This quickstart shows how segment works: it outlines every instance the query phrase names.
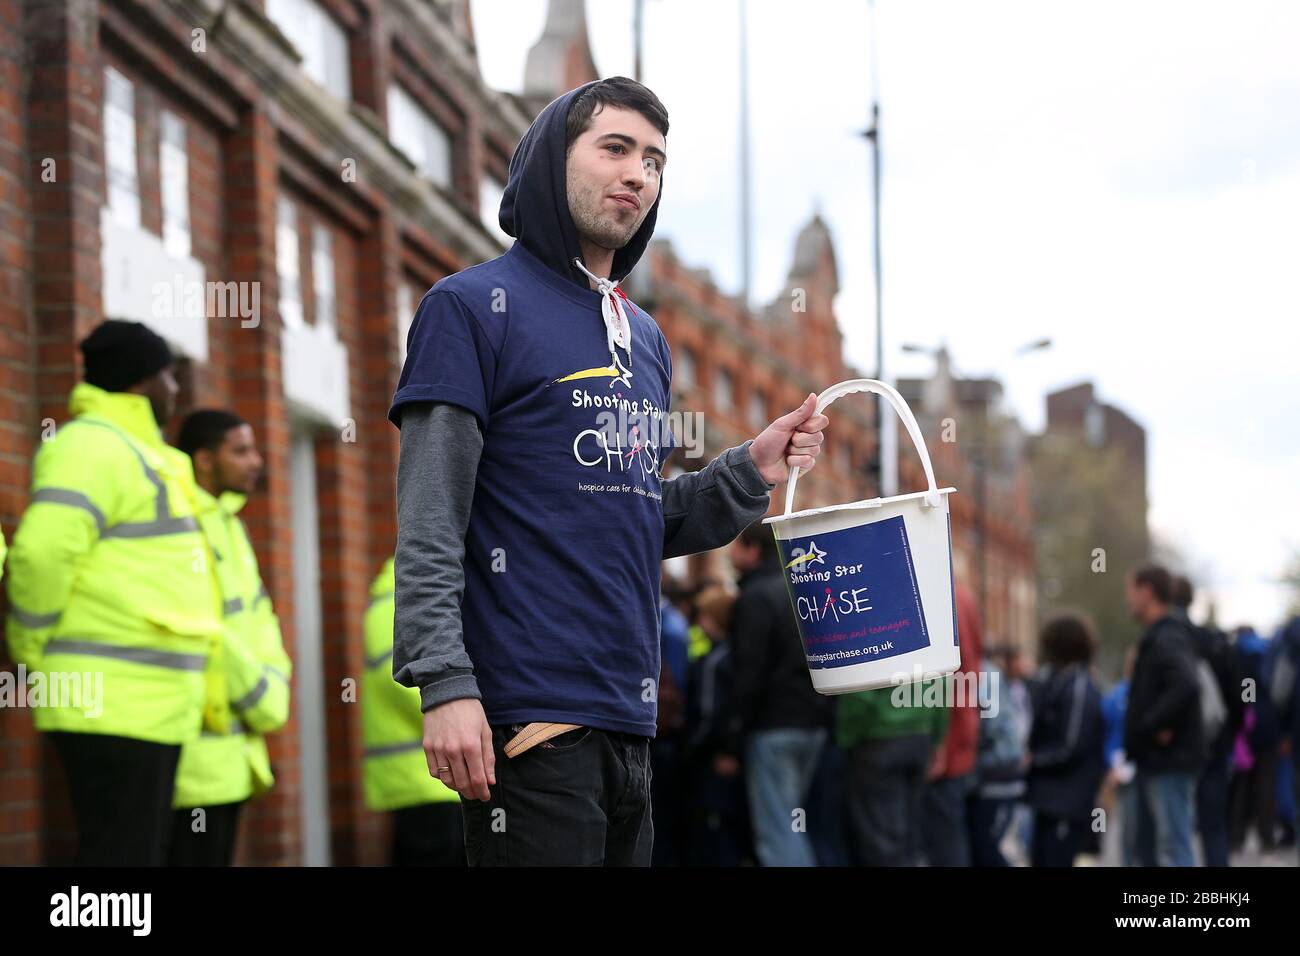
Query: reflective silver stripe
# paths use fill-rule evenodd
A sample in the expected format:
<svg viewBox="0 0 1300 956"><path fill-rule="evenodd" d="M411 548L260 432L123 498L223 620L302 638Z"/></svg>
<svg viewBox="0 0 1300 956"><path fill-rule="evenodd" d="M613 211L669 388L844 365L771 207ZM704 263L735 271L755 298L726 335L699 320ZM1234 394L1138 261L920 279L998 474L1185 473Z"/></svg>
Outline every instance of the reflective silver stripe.
<svg viewBox="0 0 1300 956"><path fill-rule="evenodd" d="M60 638L49 641L45 647L45 655L61 653L104 657L178 670L201 671L205 668L207 659L206 655L162 651L146 648L115 646L92 641Z"/></svg>
<svg viewBox="0 0 1300 956"><path fill-rule="evenodd" d="M392 657L393 652L390 648L388 651L374 658L366 658L365 664L368 669L372 669L379 666Z"/></svg>
<svg viewBox="0 0 1300 956"><path fill-rule="evenodd" d="M84 493L72 489L51 487L44 487L33 492L30 499L30 504L43 503L61 504L82 509L90 513L96 522L98 533L103 534L107 522L103 513Z"/></svg>
<svg viewBox="0 0 1300 956"><path fill-rule="evenodd" d="M36 614L22 609L10 602L10 616L23 626L32 629L37 629L49 626L58 622L62 612L56 612L45 614Z"/></svg>
<svg viewBox="0 0 1300 956"><path fill-rule="evenodd" d="M147 478L156 489L155 520L151 522L120 523L101 531L101 537L140 538L200 530L194 517L171 518L167 488L161 476L150 465L140 450L124 431L108 423L86 418L77 418L67 424L77 424L96 425L117 433L139 460Z"/></svg>
<svg viewBox="0 0 1300 956"><path fill-rule="evenodd" d="M289 676L285 673L276 668L269 665L264 665L264 670L266 673L276 677L287 685L290 683Z"/></svg>
<svg viewBox="0 0 1300 956"><path fill-rule="evenodd" d="M416 750L422 750L423 746L421 741L410 742L387 745L364 749L363 754L364 758L380 757L398 753Z"/></svg>
<svg viewBox="0 0 1300 956"><path fill-rule="evenodd" d="M102 532L101 538L136 538L160 536L199 530L196 519L189 516L183 517L167 517L148 522L119 523Z"/></svg>
<svg viewBox="0 0 1300 956"><path fill-rule="evenodd" d="M254 600L253 606L256 607L258 603L264 599L269 601L269 594L263 582L261 585L258 593Z"/></svg>
<svg viewBox="0 0 1300 956"><path fill-rule="evenodd" d="M223 614L228 616L239 612L244 609L243 599L238 596L224 601L223 606Z"/></svg>
<svg viewBox="0 0 1300 956"><path fill-rule="evenodd" d="M260 678L257 684L243 697L232 703L232 707L236 710L243 711L255 705L265 694L269 687L269 682L265 672Z"/></svg>
<svg viewBox="0 0 1300 956"><path fill-rule="evenodd" d="M201 736L207 738L220 738L244 733L248 730L243 723L233 716L229 722L229 731L225 734L219 733L205 728L201 732Z"/></svg>

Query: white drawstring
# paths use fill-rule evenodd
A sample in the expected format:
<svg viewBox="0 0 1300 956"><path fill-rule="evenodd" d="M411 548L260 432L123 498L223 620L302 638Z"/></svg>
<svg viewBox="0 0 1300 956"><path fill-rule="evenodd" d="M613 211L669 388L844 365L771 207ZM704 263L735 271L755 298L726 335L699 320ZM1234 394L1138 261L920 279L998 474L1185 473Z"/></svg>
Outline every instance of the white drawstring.
<svg viewBox="0 0 1300 956"><path fill-rule="evenodd" d="M611 354L612 365L618 365L617 347L622 347L627 353L628 358L627 365L629 370L632 363L631 353L632 335L629 320L619 301L620 296L615 293L618 283L607 278L598 277L585 268L580 259L576 258L572 261L584 274L597 284L598 290L602 296L602 315L607 331L607 345Z"/></svg>

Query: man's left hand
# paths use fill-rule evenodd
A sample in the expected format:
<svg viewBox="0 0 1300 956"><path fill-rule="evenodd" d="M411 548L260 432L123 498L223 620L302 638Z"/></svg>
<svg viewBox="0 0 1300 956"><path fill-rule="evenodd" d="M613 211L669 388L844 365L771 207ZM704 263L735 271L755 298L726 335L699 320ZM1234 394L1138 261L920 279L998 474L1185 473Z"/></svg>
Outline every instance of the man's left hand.
<svg viewBox="0 0 1300 956"><path fill-rule="evenodd" d="M816 395L811 392L798 409L778 418L753 440L750 450L751 457L764 479L775 484L785 480L789 468L798 467L804 472L812 470L821 451L824 438L822 430L830 423L824 414L815 413Z"/></svg>

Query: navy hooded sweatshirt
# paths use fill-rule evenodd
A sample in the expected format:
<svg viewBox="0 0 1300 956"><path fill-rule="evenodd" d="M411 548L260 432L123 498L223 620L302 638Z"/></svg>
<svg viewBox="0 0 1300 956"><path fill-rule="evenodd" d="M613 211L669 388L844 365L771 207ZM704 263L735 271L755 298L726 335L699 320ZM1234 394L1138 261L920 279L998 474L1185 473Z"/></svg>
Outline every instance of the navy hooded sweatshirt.
<svg viewBox="0 0 1300 956"><path fill-rule="evenodd" d="M666 545L660 469L673 441L667 427L672 363L664 336L650 315L625 300L632 336L631 351L617 348L618 363L611 362L599 294L574 263L581 251L568 206L565 176L565 127L569 105L585 86L559 97L542 111L516 149L500 210L500 226L517 240L507 254L440 280L422 299L409 333L407 358L388 417L399 426L403 405L420 402L450 403L472 412L482 429L483 443L465 541L462 619L465 650L472 661L487 720L493 725L549 720L654 736L659 669L659 579ZM744 514L728 517L743 522L708 547L721 544L766 509L768 489L745 450L734 448L728 476L744 484ZM657 215L657 199L632 239L614 255L611 279L622 280L637 262L650 241Z"/></svg>

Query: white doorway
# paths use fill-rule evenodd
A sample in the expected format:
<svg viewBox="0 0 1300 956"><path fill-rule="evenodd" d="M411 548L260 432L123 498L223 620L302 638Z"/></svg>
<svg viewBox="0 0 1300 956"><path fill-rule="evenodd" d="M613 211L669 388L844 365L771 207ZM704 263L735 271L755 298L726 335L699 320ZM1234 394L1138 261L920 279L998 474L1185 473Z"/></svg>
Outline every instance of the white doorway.
<svg viewBox="0 0 1300 956"><path fill-rule="evenodd" d="M303 860L305 866L330 866L330 843L325 701L323 663L319 533L313 429L296 421L292 430L290 472L294 580L296 709L298 720L301 807L300 812Z"/></svg>

